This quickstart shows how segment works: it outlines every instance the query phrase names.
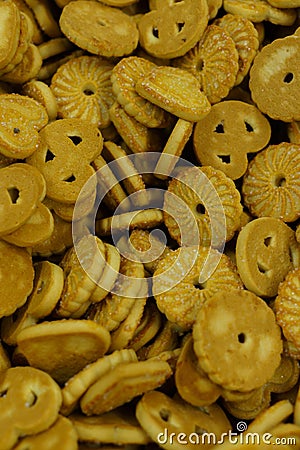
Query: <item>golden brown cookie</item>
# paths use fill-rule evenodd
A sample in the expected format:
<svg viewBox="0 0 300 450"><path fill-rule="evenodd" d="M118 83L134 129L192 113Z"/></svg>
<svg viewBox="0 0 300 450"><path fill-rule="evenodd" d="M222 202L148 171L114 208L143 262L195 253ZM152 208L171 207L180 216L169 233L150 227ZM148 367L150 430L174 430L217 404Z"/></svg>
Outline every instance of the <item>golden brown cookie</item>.
<svg viewBox="0 0 300 450"><path fill-rule="evenodd" d="M206 95L202 92L198 79L191 73L178 67L164 66L157 66L151 70L136 82L136 90L141 96L163 109L178 117L188 121L195 122L200 120L207 115L211 107Z"/></svg>
<svg viewBox="0 0 300 450"><path fill-rule="evenodd" d="M164 110L152 103L146 100L137 93L135 87L137 81L156 67L155 64L143 58L135 56L129 56L131 57L124 58L116 64L112 71L111 82L112 80L112 87L116 100L124 109L128 114L147 127L155 128L164 126L167 120L167 114Z"/></svg>
<svg viewBox="0 0 300 450"><path fill-rule="evenodd" d="M4 94L0 96L1 125L0 132L0 152L5 156L18 159L23 159L29 156L35 151L39 141L38 131L47 124L48 120L47 112L44 107L34 100L19 94Z"/></svg>
<svg viewBox="0 0 300 450"><path fill-rule="evenodd" d="M26 162L38 168L45 178L47 187L47 196L53 200L64 203L75 203L81 190L89 178L94 174L94 169L89 165L101 152L103 140L101 133L96 126L82 119L62 119L50 123L40 131L40 143L36 151Z"/></svg>
<svg viewBox="0 0 300 450"><path fill-rule="evenodd" d="M25 0L27 5L33 12L37 22L46 35L53 38L61 36L61 32L59 28L58 24L54 17L52 13L51 7L51 3L47 0Z"/></svg>
<svg viewBox="0 0 300 450"><path fill-rule="evenodd" d="M144 445L152 441L151 439L138 422L133 413L133 411L128 408L119 408L109 412L95 416L88 417L82 414L77 413L70 416L70 419L77 431L79 440L89 443L102 444L114 444L119 446L127 444Z"/></svg>
<svg viewBox="0 0 300 450"><path fill-rule="evenodd" d="M190 329L194 323L198 311L211 295L222 289L244 289L237 272L236 268L226 255L221 255L215 250L204 247L187 247L173 251L160 261L154 275L152 291L157 303L158 308L166 315L169 320L181 329L186 330ZM212 274L212 267L205 267L205 264L210 255L211 261L214 265L214 270ZM210 274L206 277L206 281L199 283L199 278L207 275L207 270Z"/></svg>
<svg viewBox="0 0 300 450"><path fill-rule="evenodd" d="M26 303L23 307L18 309L14 314L2 320L1 327L1 336L4 342L10 345L15 345L18 333L23 329L34 324L39 320L51 314L55 307L61 295L64 281L63 274L63 270L57 265L48 261L42 261L34 264L34 270L35 274L32 291L28 298Z"/></svg>
<svg viewBox="0 0 300 450"><path fill-rule="evenodd" d="M298 87L297 68L299 64L299 59L300 37L295 35L291 35L281 39L276 39L271 43L265 46L256 57L250 72L250 79L249 86L253 100L261 111L274 119L289 122L300 120L300 114L299 103L297 100Z"/></svg>
<svg viewBox="0 0 300 450"><path fill-rule="evenodd" d="M11 364L10 359L8 355L1 342L0 343L0 373L5 371L6 370L11 367Z"/></svg>
<svg viewBox="0 0 300 450"><path fill-rule="evenodd" d="M8 316L14 313L16 309L24 305L33 288L34 271L33 266L32 259L27 250L20 248L0 240L0 252L1 256L0 261L0 275L1 279L0 288L0 317Z"/></svg>
<svg viewBox="0 0 300 450"><path fill-rule="evenodd" d="M224 290L207 299L199 310L193 328L194 350L201 368L206 372L212 381L230 390L249 391L259 387L270 380L280 363L280 357L282 350L282 345L280 328L276 322L275 315L266 303L251 292L238 290L232 291ZM255 315L255 321L251 320Z"/></svg>
<svg viewBox="0 0 300 450"><path fill-rule="evenodd" d="M24 54L22 59L20 63L18 64L10 71L1 76L1 78L3 81L15 84L21 84L25 83L29 81L37 76L41 68L42 64L42 59L38 50L37 46L29 42L28 48Z"/></svg>
<svg viewBox="0 0 300 450"><path fill-rule="evenodd" d="M181 119L178 119L174 126L162 151L162 155L158 161L156 166L154 170L155 176L161 179L167 179L172 172L176 164L177 160L181 155L193 131L194 122L192 122Z"/></svg>
<svg viewBox="0 0 300 450"><path fill-rule="evenodd" d="M245 17L251 21L255 23L265 21L269 21L274 24L287 26L291 25L295 22L296 16L296 12L293 8L283 9L273 7L268 1L262 0L224 0L224 9L229 13Z"/></svg>
<svg viewBox="0 0 300 450"><path fill-rule="evenodd" d="M152 4L151 11L143 15L138 24L140 36L139 40L140 44L150 55L161 58L174 58L183 55L195 45L202 35L208 23L208 7L206 2L202 0L190 1L192 0L185 0L181 2L166 2L163 0L155 0L155 8Z"/></svg>
<svg viewBox="0 0 300 450"><path fill-rule="evenodd" d="M178 397L172 399L162 392L157 391L153 391L145 394L137 404L136 413L137 418L142 426L156 443L168 450L174 449L179 450L183 446L190 450L195 447L195 444L201 445L200 437L204 432L207 436L212 434L219 439L223 433L227 433L231 429L231 425L221 407L215 404L205 407L201 407L197 408L189 404ZM169 437L171 436L179 438L179 441ZM203 440L204 448L207 441Z"/></svg>
<svg viewBox="0 0 300 450"><path fill-rule="evenodd" d="M172 374L172 370L167 362L156 360L143 361L120 364L111 372L105 374L87 390L80 401L80 405L83 413L89 416L102 414L126 403L136 397L144 393L160 387Z"/></svg>
<svg viewBox="0 0 300 450"><path fill-rule="evenodd" d="M228 100L213 105L208 115L196 124L193 135L193 146L196 158L203 165L209 165L224 172L228 176L234 180L239 178L246 172L248 165L248 161L247 154L257 152L266 146L269 142L271 135L271 127L268 121L262 113L254 106L241 101L233 100Z"/></svg>
<svg viewBox="0 0 300 450"><path fill-rule="evenodd" d="M132 117L128 115L118 102L115 102L109 111L111 120L119 134L132 152L135 153L151 151L158 151L161 147L161 137L157 130L146 127Z"/></svg>
<svg viewBox="0 0 300 450"><path fill-rule="evenodd" d="M298 317L299 301L299 292L300 272L299 268L289 271L283 281L279 285L277 298L276 297L274 306L277 320L282 329L283 333L287 340L291 342L299 351L300 347L300 331L297 318Z"/></svg>
<svg viewBox="0 0 300 450"><path fill-rule="evenodd" d="M235 85L239 85L243 80L247 74L251 66L253 60L257 53L259 46L258 32L251 21L239 15L226 14L221 18L216 20L214 24L224 29L231 37L234 41L238 53L239 59L238 58L239 69L236 78Z"/></svg>
<svg viewBox="0 0 300 450"><path fill-rule="evenodd" d="M130 362L136 362L137 358L133 349L124 349L104 356L93 363L89 364L67 381L62 389L62 396L63 400L61 408L61 413L68 415L75 410L82 395L87 391L87 389L106 373L110 372L119 364Z"/></svg>
<svg viewBox="0 0 300 450"><path fill-rule="evenodd" d="M175 381L178 392L183 399L192 405L200 407L210 405L218 399L222 392L222 388L210 380L206 374L201 368L199 364L198 359L195 354L193 346L194 344L192 335L189 336L184 343L177 361L175 373Z"/></svg>
<svg viewBox="0 0 300 450"><path fill-rule="evenodd" d="M64 383L70 378L81 370L88 364L95 361L104 355L108 349L110 342L110 337L108 331L101 326L89 320L63 320L65 319L51 322L43 322L26 328L19 333L17 340L18 348L28 361L31 366L38 368L50 374L58 383ZM42 347L43 352L39 351Z"/></svg>
<svg viewBox="0 0 300 450"><path fill-rule="evenodd" d="M13 232L18 229L29 220L38 205L45 195L45 181L40 172L36 169L28 164L22 163L16 163L0 169L0 203L1 207L0 228L0 235L5 235Z"/></svg>
<svg viewBox="0 0 300 450"><path fill-rule="evenodd" d="M5 2L1 2L0 7L0 16L1 18L0 27L1 32L0 39L1 44L0 49L1 58L0 56L0 71L4 67L10 62L14 55L17 49L19 39L20 31L20 15L19 10L15 4L11 1L7 1Z"/></svg>
<svg viewBox="0 0 300 450"><path fill-rule="evenodd" d="M107 127L110 123L109 110L114 101L110 79L113 67L110 62L98 56L79 56L81 57L71 59L60 66L52 78L50 87L54 94L58 105L58 116L62 118L81 118L87 120L101 128Z"/></svg>
<svg viewBox="0 0 300 450"><path fill-rule="evenodd" d="M138 42L138 30L134 20L119 9L104 5L96 1L79 0L68 4L63 8L59 23L62 31L69 40L81 48L94 54L109 57L113 56L118 57L130 54L137 46Z"/></svg>
<svg viewBox="0 0 300 450"><path fill-rule="evenodd" d="M47 84L41 81L37 80L32 80L22 86L22 94L32 98L37 101L43 106L44 106L47 112L50 121L56 120L57 114L57 102L55 97L52 91Z"/></svg>
<svg viewBox="0 0 300 450"><path fill-rule="evenodd" d="M61 447L65 450L78 450L78 435L76 429L70 420L63 416L59 415L57 420L51 427L44 431L34 435L23 438L14 448L16 450L39 450L42 448L45 450L54 450Z"/></svg>
<svg viewBox="0 0 300 450"><path fill-rule="evenodd" d="M51 212L43 203L39 203L33 213L26 222L22 225L16 230L11 233L2 236L2 239L7 242L11 243L20 247L31 247L38 244L42 242L50 237L54 229L54 222L53 217Z"/></svg>
<svg viewBox="0 0 300 450"><path fill-rule="evenodd" d="M96 288L105 266L105 247L102 240L90 234L82 237L64 256L60 264L64 271L64 287L58 304L56 310L56 314L60 317L65 317L80 318L86 311L90 304L90 300L91 295Z"/></svg>
<svg viewBox="0 0 300 450"><path fill-rule="evenodd" d="M239 56L234 41L226 31L220 27L215 25L209 25L201 38L193 48L183 56L175 61L175 65L190 72L197 78L200 83L200 89L206 96L211 104L215 103L226 97L232 87L234 86L239 68L238 60Z"/></svg>
<svg viewBox="0 0 300 450"><path fill-rule="evenodd" d="M41 371L31 367L14 367L8 369L0 374L0 391L2 394L0 398L1 412L1 419L0 423L2 448L7 449L13 448L19 437L30 435L44 431L56 421L62 400L60 388L49 375Z"/></svg>
<svg viewBox="0 0 300 450"><path fill-rule="evenodd" d="M286 222L294 222L300 215L300 144L295 144L282 142L276 145L271 145L257 155L250 163L243 180L242 191L245 206L249 208L251 214L257 217L261 217L266 216L278 218Z"/></svg>
<svg viewBox="0 0 300 450"><path fill-rule="evenodd" d="M48 257L54 254L60 254L73 245L72 230L72 223L62 220L53 210L52 213L54 224L54 229L50 237L41 243L32 247L32 251L34 255L39 255L44 257Z"/></svg>
<svg viewBox="0 0 300 450"><path fill-rule="evenodd" d="M180 245L200 245L207 246L211 245L217 249L222 244L222 240L230 240L239 227L242 210L242 206L240 200L240 195L232 180L224 174L221 170L208 166L194 167L181 168L177 171L176 176L169 183L167 192L164 198L164 222L167 227L171 237L177 241ZM195 234L198 229L199 235Z"/></svg>
<svg viewBox="0 0 300 450"><path fill-rule="evenodd" d="M279 284L285 277L288 272L299 265L300 250L299 245L296 241L294 232L285 224L279 219L265 217L253 220L246 225L240 232L237 239L236 250L236 260L239 273L247 289L251 290L257 295L265 297L272 297L276 296Z"/></svg>

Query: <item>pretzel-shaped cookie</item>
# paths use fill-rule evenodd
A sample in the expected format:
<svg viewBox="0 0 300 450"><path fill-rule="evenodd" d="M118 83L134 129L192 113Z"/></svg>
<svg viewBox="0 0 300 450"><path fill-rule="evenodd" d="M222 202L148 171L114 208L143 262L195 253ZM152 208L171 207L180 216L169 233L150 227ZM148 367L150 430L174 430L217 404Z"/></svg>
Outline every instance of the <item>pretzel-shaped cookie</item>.
<svg viewBox="0 0 300 450"><path fill-rule="evenodd" d="M140 44L150 55L162 58L172 58L181 56L193 47L203 34L208 22L208 7L206 1L200 0L184 0L180 2L173 0L157 0L155 3L155 9L145 14L141 19L138 24L140 35Z"/></svg>
<svg viewBox="0 0 300 450"><path fill-rule="evenodd" d="M100 153L102 149L103 141L102 135L96 126L80 119L60 119L49 124L40 132L41 142L37 150L27 161L41 171L47 183L47 196L56 201L66 203L75 203L82 188L88 179L94 174L94 169L89 165Z"/></svg>
<svg viewBox="0 0 300 450"><path fill-rule="evenodd" d="M0 374L0 431L2 444L5 442L5 446L0 448L10 449L14 446L19 437L38 433L45 430L54 423L57 418L62 399L60 388L49 375L37 369L30 367L13 367Z"/></svg>

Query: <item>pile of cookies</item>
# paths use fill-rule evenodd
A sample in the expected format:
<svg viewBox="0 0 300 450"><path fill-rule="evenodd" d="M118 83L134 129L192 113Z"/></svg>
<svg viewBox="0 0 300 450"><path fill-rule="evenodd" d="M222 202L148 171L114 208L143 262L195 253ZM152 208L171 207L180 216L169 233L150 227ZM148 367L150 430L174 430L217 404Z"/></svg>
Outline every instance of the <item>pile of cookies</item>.
<svg viewBox="0 0 300 450"><path fill-rule="evenodd" d="M245 449L249 447L258 449L277 444L300 450L300 96L300 0L2 0L0 8L0 450L150 449L162 447L169 450L185 448Z"/></svg>

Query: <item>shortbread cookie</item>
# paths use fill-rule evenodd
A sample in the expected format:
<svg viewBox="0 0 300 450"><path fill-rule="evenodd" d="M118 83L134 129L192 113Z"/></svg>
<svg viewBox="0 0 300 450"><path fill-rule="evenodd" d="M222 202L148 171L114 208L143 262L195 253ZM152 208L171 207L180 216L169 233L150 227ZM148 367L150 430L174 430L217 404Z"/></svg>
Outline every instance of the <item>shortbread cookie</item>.
<svg viewBox="0 0 300 450"><path fill-rule="evenodd" d="M24 54L22 59L20 63L14 67L11 71L1 76L1 78L3 81L15 84L21 84L25 83L29 81L37 76L40 70L42 65L42 60L38 48L34 44L30 43L27 50Z"/></svg>
<svg viewBox="0 0 300 450"><path fill-rule="evenodd" d="M178 170L175 177L171 180L168 186L168 190L164 198L164 222L167 227L171 237L177 241L180 245L195 245L198 241L200 245L207 246L211 245L217 249L222 243L222 238L227 241L231 239L236 231L239 227L242 210L239 191L236 188L232 180L225 175L222 171L209 166L195 167L195 166ZM214 215L213 219L217 222L215 226L210 216L212 210L214 210ZM198 228L198 238L196 242L195 227ZM225 230L220 228L221 226L225 227Z"/></svg>
<svg viewBox="0 0 300 450"><path fill-rule="evenodd" d="M146 304L144 309L143 314L139 322L129 343L130 348L132 348L137 352L143 347L153 340L157 335L159 331L163 325L163 320L162 316L155 303L148 300Z"/></svg>
<svg viewBox="0 0 300 450"><path fill-rule="evenodd" d="M280 120L286 122L290 122L300 120L300 109L298 99L297 101L298 85L297 68L299 64L300 52L300 37L295 35L291 35L281 39L276 39L271 43L265 46L257 56L250 71L250 80L249 85L253 101L257 104L258 108L264 113L276 120Z"/></svg>
<svg viewBox="0 0 300 450"><path fill-rule="evenodd" d="M13 57L10 61L5 67L1 68L0 73L1 75L9 72L15 68L22 60L23 57L27 50L32 37L31 32L29 20L26 15L24 15L20 10L20 32L18 44L17 49Z"/></svg>
<svg viewBox="0 0 300 450"><path fill-rule="evenodd" d="M223 6L226 12L237 15L240 15L246 18L255 23L264 21L268 21L274 24L279 25L283 25L287 26L291 25L295 22L296 16L296 10L291 8L287 9L281 9L273 7L268 1L262 0L224 0Z"/></svg>
<svg viewBox="0 0 300 450"><path fill-rule="evenodd" d="M184 430L185 436L191 436L200 429L200 434L214 435L218 439L225 434L231 429L231 425L221 407L216 404L201 408L197 408L189 404L178 397L172 399L162 392L157 391L153 391L145 394L137 404L136 413L137 419L156 444L161 444L162 437L160 433L166 430L167 436L173 435L178 436ZM168 450L177 450L181 449L183 444L178 442L178 440L171 441L167 439L163 446ZM196 445L198 439L192 440L184 439L184 447L190 450Z"/></svg>
<svg viewBox="0 0 300 450"><path fill-rule="evenodd" d="M156 333L154 337L154 342L152 339L138 349L137 354L140 360L152 358L156 357L163 358L163 354L165 355L169 353L172 354L173 351L177 351L179 343L178 342L179 335L178 335L177 331L172 323L167 320L160 328L158 333ZM137 338L139 333L135 333ZM135 337L133 340L133 346L134 344ZM148 311L148 308L145 309Z"/></svg>
<svg viewBox="0 0 300 450"><path fill-rule="evenodd" d="M119 270L120 276L115 287L115 293L108 293L107 297L89 313L89 318L104 327L110 332L114 330L125 320L134 304L137 300L142 288L142 284L144 280L144 268L142 263L121 257L121 260Z"/></svg>
<svg viewBox="0 0 300 450"><path fill-rule="evenodd" d="M24 13L29 20L30 23L29 26L31 30L32 36L32 43L36 44L37 45L43 42L44 36L43 38L42 32L37 22L32 10L28 6L25 1L26 0L13 0L13 1L19 9L20 11Z"/></svg>
<svg viewBox="0 0 300 450"><path fill-rule="evenodd" d="M33 267L32 258L26 250L7 243L4 241L0 240L1 257L0 260L0 272L2 281L0 285L0 296L1 300L0 305L0 317L8 316L14 313L16 309L24 305L33 288L34 271Z"/></svg>
<svg viewBox="0 0 300 450"><path fill-rule="evenodd" d="M34 213L37 206L44 198L45 194L45 180L39 171L28 164L22 163L15 163L0 169L1 180L0 189L0 202L2 213L0 219L0 236L8 234L13 232L27 222Z"/></svg>
<svg viewBox="0 0 300 450"><path fill-rule="evenodd" d="M293 410L293 406L288 399L284 399L284 400L276 402L268 408L262 412L252 421L247 430L249 433L252 432L262 434L270 431L284 421L292 414Z"/></svg>
<svg viewBox="0 0 300 450"><path fill-rule="evenodd" d="M109 111L110 117L117 131L131 151L135 153L160 150L161 146L161 137L157 130L146 127L132 117L128 115L118 102L115 102Z"/></svg>
<svg viewBox="0 0 300 450"><path fill-rule="evenodd" d="M238 53L239 59L238 58L239 69L236 78L235 85L239 85L243 80L247 74L251 66L253 60L257 53L259 46L258 32L251 21L239 15L227 14L221 18L216 20L214 24L224 29L234 41Z"/></svg>
<svg viewBox="0 0 300 450"><path fill-rule="evenodd" d="M14 55L17 49L19 39L20 29L20 12L15 3L11 1L1 2L0 9L1 13L0 14L1 19L0 26L1 31L0 40L1 44L0 51L1 55L0 60L0 71L4 67L10 62Z"/></svg>
<svg viewBox="0 0 300 450"><path fill-rule="evenodd" d="M62 254L65 250L73 245L72 230L72 223L62 220L53 210L52 213L54 224L54 228L52 233L50 237L41 243L32 247L32 251L34 255L39 255L44 257L48 257L52 255L58 254Z"/></svg>
<svg viewBox="0 0 300 450"><path fill-rule="evenodd" d="M208 7L206 1L200 0L193 1L191 0L185 0L182 2L166 2L163 0L155 0L155 9L152 5L151 11L143 15L138 24L140 36L139 40L140 44L150 55L161 58L175 58L183 55L194 46L201 37L208 23Z"/></svg>
<svg viewBox="0 0 300 450"><path fill-rule="evenodd" d="M299 266L300 248L295 238L295 233L285 224L280 219L263 217L249 222L240 232L237 239L236 250L236 260L239 273L247 289L251 290L257 295L265 297L271 297L276 296L279 283L284 279L288 272L294 268Z"/></svg>
<svg viewBox="0 0 300 450"><path fill-rule="evenodd" d="M225 29L215 25L209 25L201 38L193 48L183 56L175 60L175 65L190 72L197 78L200 83L200 89L206 96L211 104L219 102L223 98L227 96L230 90L235 84L239 68L238 59L239 61L239 55L233 40Z"/></svg>
<svg viewBox="0 0 300 450"><path fill-rule="evenodd" d="M2 320L1 327L1 337L3 341L10 345L16 345L18 335L20 331L28 326L34 325L37 321L51 314L55 307L61 295L64 281L62 268L55 264L48 261L42 261L34 264L34 270L35 274L32 291L28 298L26 303L23 307L18 309L14 314Z"/></svg>
<svg viewBox="0 0 300 450"><path fill-rule="evenodd" d="M10 359L6 351L1 343L0 344L0 373L4 372L6 370L11 367L11 364Z"/></svg>
<svg viewBox="0 0 300 450"><path fill-rule="evenodd" d="M44 107L34 100L19 94L4 94L0 96L0 104L1 114L5 116L5 120L1 121L0 134L0 152L5 156L18 159L23 159L29 156L35 151L39 141L38 131L47 124L48 120L47 112Z"/></svg>
<svg viewBox="0 0 300 450"><path fill-rule="evenodd" d="M163 126L166 121L167 114L164 110L152 103L139 96L135 88L136 82L157 66L155 64L143 58L135 56L130 56L121 60L113 69L111 78L113 91L116 99L130 116L132 116L139 122L148 127L156 128Z"/></svg>
<svg viewBox="0 0 300 450"><path fill-rule="evenodd" d="M96 1L79 0L75 2L70 3L63 8L59 22L62 31L69 40L81 48L94 54L109 57L119 57L130 54L137 46L139 33L134 20L119 9L104 5Z"/></svg>
<svg viewBox="0 0 300 450"><path fill-rule="evenodd" d="M19 333L17 340L19 350L25 357L31 366L38 368L49 374L59 383L64 383L81 370L88 364L93 362L104 355L108 349L110 342L110 336L108 331L102 327L89 320L70 320L58 320L51 322L43 322L26 328ZM44 352L39 351L42 347Z"/></svg>
<svg viewBox="0 0 300 450"><path fill-rule="evenodd" d="M79 49L78 50L74 50L73 52L61 55L61 57L50 58L49 60L45 61L43 61L43 64L40 70L37 75L37 79L43 81L44 81L50 84L51 80L51 78L56 72L60 66L64 64L68 61L74 58L76 58L80 56L83 56L84 52L83 50Z"/></svg>
<svg viewBox="0 0 300 450"><path fill-rule="evenodd" d="M144 98L178 117L188 121L195 122L206 116L210 110L210 104L206 96L201 90L200 84L196 77L191 73L176 67L164 66L158 66L147 73L140 79L136 83L136 91Z"/></svg>
<svg viewBox="0 0 300 450"><path fill-rule="evenodd" d="M56 421L62 400L60 388L49 375L41 371L31 367L14 367L8 369L0 374L0 391L2 394L0 400L1 407L0 410L1 419L0 424L2 444L2 448L9 449L14 447L19 437L36 434L47 429Z"/></svg>
<svg viewBox="0 0 300 450"><path fill-rule="evenodd" d="M103 143L103 139L101 134L97 127L82 119L62 119L50 123L40 131L40 144L35 152L31 157L27 159L28 163L38 168L45 178L47 187L47 196L53 200L64 203L75 203L81 190L90 177L94 174L94 169L89 165L101 152Z"/></svg>
<svg viewBox="0 0 300 450"><path fill-rule="evenodd" d="M47 84L41 81L37 80L32 80L22 86L22 94L34 99L35 100L45 107L50 121L56 120L57 115L57 102L55 97L52 91Z"/></svg>
<svg viewBox="0 0 300 450"><path fill-rule="evenodd" d="M80 401L80 405L83 413L89 416L102 414L126 403L138 396L159 387L171 376L172 370L167 362L156 360L143 361L120 364L111 372L105 374L87 390Z"/></svg>
<svg viewBox="0 0 300 450"><path fill-rule="evenodd" d="M110 62L98 56L79 56L81 57L71 59L58 68L51 81L51 89L55 96L58 107L58 116L62 118L82 118L101 128L107 127L110 123L109 110L114 101L110 79L113 67Z"/></svg>
<svg viewBox="0 0 300 450"><path fill-rule="evenodd" d="M68 51L74 50L74 45L66 38L55 38L44 42L39 45L38 48L43 61L54 56L56 56L56 57L61 54Z"/></svg>
<svg viewBox="0 0 300 450"><path fill-rule="evenodd" d="M191 334L186 340L181 350L176 366L175 377L175 381L178 392L183 399L192 405L200 407L210 405L214 403L218 399L222 392L222 388L210 380L206 374L201 368L199 364L193 348L194 342Z"/></svg>
<svg viewBox="0 0 300 450"><path fill-rule="evenodd" d="M70 420L63 416L59 415L57 420L51 427L44 431L40 433L30 436L24 438L13 448L16 450L39 450L42 448L45 450L55 450L61 446L66 450L78 450L78 435L76 429Z"/></svg>
<svg viewBox="0 0 300 450"><path fill-rule="evenodd" d="M186 330L190 329L195 321L197 313L207 299L219 290L223 288L229 289L244 289L235 267L226 255L221 255L215 250L204 247L187 247L173 251L160 261L157 269L154 273L153 286L152 290L157 303L158 308L167 316L168 320L175 324L181 329ZM206 261L209 256L209 251L217 263L213 272L203 284L199 283L199 279L201 272L208 269L204 267Z"/></svg>
<svg viewBox="0 0 300 450"><path fill-rule="evenodd" d="M278 290L278 294L275 300L274 309L275 307L276 318L282 329L283 333L287 340L292 342L296 349L300 349L300 331L297 319L295 320L299 306L299 291L300 273L300 269L298 268L288 272L288 273L284 279L280 284Z"/></svg>
<svg viewBox="0 0 300 450"><path fill-rule="evenodd" d="M248 161L247 154L257 152L265 147L269 142L271 135L271 127L268 121L262 113L254 106L241 101L233 100L228 100L213 105L209 114L196 124L193 135L193 146L196 158L203 165L208 165L223 171L225 174L234 180L239 178L246 172L248 165Z"/></svg>
<svg viewBox="0 0 300 450"><path fill-rule="evenodd" d="M78 434L79 440L89 443L102 444L109 444L122 445L127 444L144 445L150 442L151 439L140 425L130 409L123 408L119 408L113 411L105 413L101 415L88 417L82 414L73 414L70 418Z"/></svg>
<svg viewBox="0 0 300 450"><path fill-rule="evenodd" d="M288 137L290 142L296 144L300 144L300 122L296 121L291 121L293 122L288 123L287 127L287 131Z"/></svg>
<svg viewBox="0 0 300 450"><path fill-rule="evenodd" d="M48 36L53 38L61 36L61 32L59 28L58 24L53 15L51 9L51 3L47 0L25 0L26 4L31 8L38 23L40 27L44 32Z"/></svg>
<svg viewBox="0 0 300 450"><path fill-rule="evenodd" d="M54 229L54 222L53 217L51 212L43 203L39 203L33 213L26 222L22 225L16 230L11 233L2 236L1 238L7 242L11 243L20 247L31 247L38 244L42 242L50 237Z"/></svg>
<svg viewBox="0 0 300 450"><path fill-rule="evenodd" d="M212 381L230 390L248 391L260 387L270 379L279 365L282 348L281 333L273 312L265 302L251 292L238 290L229 292L224 290L207 299L199 310L193 327L194 349L200 365ZM224 325L220 329L216 327L216 323ZM250 319L255 315L255 323Z"/></svg>
<svg viewBox="0 0 300 450"><path fill-rule="evenodd" d="M133 349L124 349L104 356L96 361L88 365L66 382L62 390L62 394L63 402L61 407L61 411L64 415L68 415L73 412L82 396L87 390L91 386L106 373L112 371L117 365L129 362L136 362L137 358Z"/></svg>
<svg viewBox="0 0 300 450"><path fill-rule="evenodd" d="M60 300L56 309L56 314L60 317L65 317L80 318L86 311L90 304L89 298L95 289L105 267L105 246L101 239L91 235L87 235L80 239L64 256L60 264L64 271L64 285Z"/></svg>
<svg viewBox="0 0 300 450"><path fill-rule="evenodd" d="M139 210L121 214L117 214L108 218L100 219L96 221L96 231L97 235L104 236L109 236L114 229L119 231L127 229L131 230L135 228L146 229L150 229L163 223L163 212L159 209L142 209L144 210Z"/></svg>
<svg viewBox="0 0 300 450"><path fill-rule="evenodd" d="M299 218L300 212L300 176L299 174L300 162L299 144L283 143L270 146L266 149L258 154L250 163L243 180L242 190L245 206L248 207L252 215L259 217L268 216L278 218L286 222L292 222Z"/></svg>
<svg viewBox="0 0 300 450"><path fill-rule="evenodd" d="M178 160L177 160L181 155L193 131L194 122L187 121L182 119L178 119L172 130L164 147L162 151L162 155L158 161L156 166L154 170L155 176L161 179L167 179L172 172Z"/></svg>

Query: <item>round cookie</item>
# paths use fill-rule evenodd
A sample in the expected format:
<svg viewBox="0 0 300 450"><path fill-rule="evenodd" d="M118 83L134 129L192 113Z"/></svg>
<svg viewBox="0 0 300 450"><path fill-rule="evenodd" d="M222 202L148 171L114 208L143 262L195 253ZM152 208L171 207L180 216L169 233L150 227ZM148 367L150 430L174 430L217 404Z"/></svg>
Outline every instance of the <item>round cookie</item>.
<svg viewBox="0 0 300 450"><path fill-rule="evenodd" d="M137 46L139 34L137 27L133 19L119 9L104 5L96 1L79 0L75 2L71 2L64 7L59 21L61 29L69 40L81 48L90 52L90 53L107 57L119 57L130 54Z"/></svg>
<svg viewBox="0 0 300 450"><path fill-rule="evenodd" d="M280 363L280 357L282 350L282 345L280 328L276 322L274 313L265 302L251 292L245 291L231 291L226 289L217 293L206 300L198 312L193 329L194 349L200 365L212 381L230 390L248 391L260 387L270 379Z"/></svg>
<svg viewBox="0 0 300 450"><path fill-rule="evenodd" d="M52 78L50 87L57 101L58 115L61 118L82 118L101 128L107 127L110 123L109 110L114 101L110 77L114 66L108 61L98 56L86 56L71 59L60 66Z"/></svg>
<svg viewBox="0 0 300 450"><path fill-rule="evenodd" d="M275 39L272 43L265 45L256 57L250 70L250 77L249 86L253 100L261 111L276 120L280 120L286 122L290 122L300 120L300 104L298 100L298 94L300 85L300 81L298 69L300 62L300 37L296 35L291 35L281 39Z"/></svg>
<svg viewBox="0 0 300 450"><path fill-rule="evenodd" d="M282 142L276 145L271 145L255 156L253 160L249 163L248 169L243 179L242 192L245 206L249 208L251 214L257 217L263 217L265 216L278 218L285 222L292 222L298 219L300 215L300 144L295 144Z"/></svg>

